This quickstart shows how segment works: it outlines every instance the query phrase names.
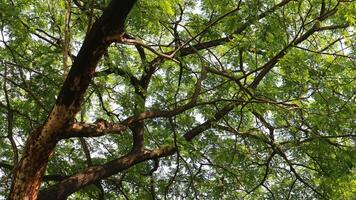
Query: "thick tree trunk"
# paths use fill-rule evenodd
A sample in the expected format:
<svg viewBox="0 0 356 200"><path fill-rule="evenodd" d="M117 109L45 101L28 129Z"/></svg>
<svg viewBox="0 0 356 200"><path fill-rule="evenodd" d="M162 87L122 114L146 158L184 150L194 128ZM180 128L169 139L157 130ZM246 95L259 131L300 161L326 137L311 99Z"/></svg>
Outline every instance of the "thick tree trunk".
<svg viewBox="0 0 356 200"><path fill-rule="evenodd" d="M103 14L93 26L93 27L86 37L84 42L62 87L56 103L47 119L42 127L32 133L27 141L23 155L15 170L9 200L36 200L38 193L45 170L49 159L57 143L61 133L64 131L80 109L86 89L87 89L95 71L96 66L103 54L111 43L118 39L123 34L124 28L124 23L129 12L132 8L136 0L123 0L119 1L113 0L105 10Z"/></svg>
<svg viewBox="0 0 356 200"><path fill-rule="evenodd" d="M15 170L14 179L12 183L12 187L11 192L9 199L36 199L39 188L41 183L41 179L43 175L50 155L52 151L56 144L57 143L53 141L44 143L43 137L41 137L41 130L36 130L31 136L28 140L21 160L19 164Z"/></svg>

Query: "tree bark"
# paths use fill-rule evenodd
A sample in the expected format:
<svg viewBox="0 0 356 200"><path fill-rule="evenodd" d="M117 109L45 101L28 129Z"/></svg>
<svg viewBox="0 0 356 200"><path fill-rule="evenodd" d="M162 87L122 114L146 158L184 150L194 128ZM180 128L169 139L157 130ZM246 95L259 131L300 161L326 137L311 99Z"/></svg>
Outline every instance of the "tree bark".
<svg viewBox="0 0 356 200"><path fill-rule="evenodd" d="M93 76L97 64L108 47L113 41L118 41L111 38L118 38L124 33L124 23L129 12L132 8L136 0L123 0L119 1L113 0L104 11L102 15L94 24L92 28L86 37L80 50L71 68L58 96L56 103L42 127L31 133L27 141L22 157L15 170L10 193L8 200L36 200L42 179L49 159L61 135L80 109L83 99L85 93Z"/></svg>

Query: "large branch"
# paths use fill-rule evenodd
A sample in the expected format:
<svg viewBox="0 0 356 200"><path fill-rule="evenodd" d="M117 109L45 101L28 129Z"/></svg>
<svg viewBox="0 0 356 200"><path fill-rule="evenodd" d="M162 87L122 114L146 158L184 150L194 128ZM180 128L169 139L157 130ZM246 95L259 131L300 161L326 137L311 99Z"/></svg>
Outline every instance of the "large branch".
<svg viewBox="0 0 356 200"><path fill-rule="evenodd" d="M101 120L92 124L84 123L74 123L68 126L68 128L60 135L60 139L65 139L75 137L97 137L102 136L108 134L118 134L127 129L128 126L126 126L120 123L112 123L102 120Z"/></svg>
<svg viewBox="0 0 356 200"><path fill-rule="evenodd" d="M164 146L151 151L146 150L140 151L132 151L124 156L109 162L103 165L90 167L84 171L76 174L48 188L41 191L38 198L40 200L50 199L57 200L65 199L71 194L89 185L123 171L139 163L149 160L154 160L162 157L166 157L174 154L178 150L172 146ZM241 101L237 101L227 105L220 110L215 114L213 119L209 119L204 123L192 129L184 134L184 138L188 141L190 141L199 134L204 131L210 128L214 122L217 122L237 106L241 104Z"/></svg>
<svg viewBox="0 0 356 200"><path fill-rule="evenodd" d="M84 187L94 183L100 180L116 174L133 166L136 164L149 160L156 159L163 157L170 156L176 152L176 148L171 146L166 146L150 151L146 150L137 152L133 151L124 156L100 166L96 166L90 167L86 170L75 175L71 176L71 177L40 192L38 200L60 200L64 199L73 193L79 190Z"/></svg>
<svg viewBox="0 0 356 200"><path fill-rule="evenodd" d="M41 191L39 195L39 200L50 199L56 200L57 199L64 199L73 193L88 185L93 184L100 180L104 179L118 173L131 167L139 163L149 160L154 160L162 157L166 157L172 155L177 151L176 147L172 146L164 146L151 151L144 150L142 151L132 151L126 155L100 166L96 166L90 167L83 172L78 173L48 188ZM215 114L213 119L208 120L204 123L192 129L184 134L184 138L188 141L190 141L200 133L210 128L214 122L217 122L237 106L241 104L241 101L237 101L227 105L220 110Z"/></svg>

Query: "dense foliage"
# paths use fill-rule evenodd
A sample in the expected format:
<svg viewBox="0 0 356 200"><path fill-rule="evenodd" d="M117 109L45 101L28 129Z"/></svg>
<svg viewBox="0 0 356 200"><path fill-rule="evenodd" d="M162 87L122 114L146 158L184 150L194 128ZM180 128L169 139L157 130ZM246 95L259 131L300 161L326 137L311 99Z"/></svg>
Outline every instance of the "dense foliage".
<svg viewBox="0 0 356 200"><path fill-rule="evenodd" d="M157 158L148 158L95 181L73 193L70 199L242 199L356 199L355 96L356 56L356 2L338 0L221 0L217 1L209 0L139 0L131 11L126 21L124 39L113 44L106 50L87 89L81 109L72 123L100 128L101 134L75 135L65 134L57 146L48 164L41 188L49 188L92 166L99 166L128 154L142 142L146 151L162 147L174 147L174 153ZM63 0L59 1L41 0L0 0L0 77L1 81L0 102L0 195L2 199L9 195L14 167L19 162L28 136L45 121L54 105L65 78L88 32L108 4L109 0ZM137 137L138 132L143 133L144 141Z"/></svg>

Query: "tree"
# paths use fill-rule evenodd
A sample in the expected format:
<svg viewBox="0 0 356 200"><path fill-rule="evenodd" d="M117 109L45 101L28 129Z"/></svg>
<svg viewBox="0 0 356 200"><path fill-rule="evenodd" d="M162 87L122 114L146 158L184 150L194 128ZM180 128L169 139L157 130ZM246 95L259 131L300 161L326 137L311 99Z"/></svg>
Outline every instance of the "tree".
<svg viewBox="0 0 356 200"><path fill-rule="evenodd" d="M217 1L165 0L152 1L144 0L98 1L72 0L54 1L0 0L1 37L0 52L1 58L0 73L2 79L0 96L1 124L1 186L0 194L11 199L158 199L168 198L211 199L354 199L356 189L354 115L355 42L356 3L352 1L320 0Z"/></svg>

